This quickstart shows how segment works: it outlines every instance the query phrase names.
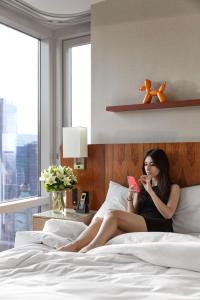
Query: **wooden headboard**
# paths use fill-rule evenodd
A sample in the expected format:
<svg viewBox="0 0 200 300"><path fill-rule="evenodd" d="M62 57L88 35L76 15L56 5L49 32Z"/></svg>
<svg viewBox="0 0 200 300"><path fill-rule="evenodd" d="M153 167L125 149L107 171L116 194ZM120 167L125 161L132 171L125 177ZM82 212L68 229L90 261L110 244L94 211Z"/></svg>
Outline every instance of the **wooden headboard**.
<svg viewBox="0 0 200 300"><path fill-rule="evenodd" d="M170 171L172 180L177 183L182 187L200 184L200 142L181 142L179 143L161 143L127 144L100 144L88 145L88 157L86 160L86 170L76 170L74 171L78 178L78 196L79 198L82 191L89 191L90 209L97 210L101 205L105 199L110 179L127 187L127 175L134 175L136 178L140 176L142 172L142 164L144 155L149 149L156 148L161 148L167 153L170 163ZM61 164L73 167L73 159L66 159L61 156ZM71 193L68 193L69 202L68 206L72 208L71 199Z"/></svg>

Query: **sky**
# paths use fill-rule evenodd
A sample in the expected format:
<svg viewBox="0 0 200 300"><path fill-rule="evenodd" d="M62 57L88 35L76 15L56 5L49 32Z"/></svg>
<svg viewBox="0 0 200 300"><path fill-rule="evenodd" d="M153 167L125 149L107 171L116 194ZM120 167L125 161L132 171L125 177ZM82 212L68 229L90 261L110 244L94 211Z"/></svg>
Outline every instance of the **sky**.
<svg viewBox="0 0 200 300"><path fill-rule="evenodd" d="M0 24L0 98L6 99L7 103L12 104L17 106L17 133L22 134L37 134L38 128L37 129L38 123L38 49L39 45L38 40L20 32Z"/></svg>

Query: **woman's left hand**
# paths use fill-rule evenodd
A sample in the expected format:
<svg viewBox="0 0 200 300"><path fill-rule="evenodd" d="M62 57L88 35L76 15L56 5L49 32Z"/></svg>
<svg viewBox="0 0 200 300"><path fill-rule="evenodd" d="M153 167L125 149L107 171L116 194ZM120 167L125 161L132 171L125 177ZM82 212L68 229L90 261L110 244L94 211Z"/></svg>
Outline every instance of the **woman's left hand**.
<svg viewBox="0 0 200 300"><path fill-rule="evenodd" d="M148 192L152 191L151 180L151 176L147 175L142 175L139 180L147 192Z"/></svg>
<svg viewBox="0 0 200 300"><path fill-rule="evenodd" d="M128 201L133 200L134 194L135 192L132 186L129 186L128 193L128 200L130 200Z"/></svg>

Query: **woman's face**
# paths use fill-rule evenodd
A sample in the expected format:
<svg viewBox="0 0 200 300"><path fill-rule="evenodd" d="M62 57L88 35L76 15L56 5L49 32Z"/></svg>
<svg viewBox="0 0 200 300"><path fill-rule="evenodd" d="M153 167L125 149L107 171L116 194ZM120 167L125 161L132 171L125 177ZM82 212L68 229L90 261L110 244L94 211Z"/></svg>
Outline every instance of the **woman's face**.
<svg viewBox="0 0 200 300"><path fill-rule="evenodd" d="M144 166L146 174L152 176L150 177L154 177L154 178L158 176L159 172L159 169L155 166L153 161L151 157L149 156L148 155L145 159Z"/></svg>

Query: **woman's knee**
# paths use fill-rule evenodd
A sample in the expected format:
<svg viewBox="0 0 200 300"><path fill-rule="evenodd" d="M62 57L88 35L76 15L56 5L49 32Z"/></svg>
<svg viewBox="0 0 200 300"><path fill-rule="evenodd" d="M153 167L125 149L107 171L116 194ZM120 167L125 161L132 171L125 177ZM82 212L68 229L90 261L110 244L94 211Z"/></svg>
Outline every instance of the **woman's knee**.
<svg viewBox="0 0 200 300"><path fill-rule="evenodd" d="M96 218L94 217L91 222L89 226L89 227L96 224L97 226L97 224L100 225L101 225L101 224L103 220L103 218L99 218L99 217Z"/></svg>
<svg viewBox="0 0 200 300"><path fill-rule="evenodd" d="M105 216L105 218L110 218L117 219L120 213L120 211L119 210L115 210L109 209Z"/></svg>

